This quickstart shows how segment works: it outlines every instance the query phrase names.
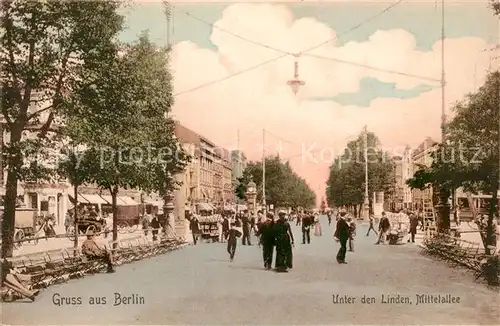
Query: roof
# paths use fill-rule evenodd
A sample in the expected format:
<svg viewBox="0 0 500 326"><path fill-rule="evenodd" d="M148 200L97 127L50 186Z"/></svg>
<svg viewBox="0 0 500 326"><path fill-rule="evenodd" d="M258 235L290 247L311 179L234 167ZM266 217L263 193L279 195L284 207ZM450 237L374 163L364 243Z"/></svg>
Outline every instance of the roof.
<svg viewBox="0 0 500 326"><path fill-rule="evenodd" d="M181 123L177 122L175 124L175 136L183 143L189 143L197 145L195 146L200 146L200 135L193 131L180 124Z"/></svg>
<svg viewBox="0 0 500 326"><path fill-rule="evenodd" d="M439 144L428 136L412 153L412 157L418 156L419 155L423 152L430 149L436 145Z"/></svg>

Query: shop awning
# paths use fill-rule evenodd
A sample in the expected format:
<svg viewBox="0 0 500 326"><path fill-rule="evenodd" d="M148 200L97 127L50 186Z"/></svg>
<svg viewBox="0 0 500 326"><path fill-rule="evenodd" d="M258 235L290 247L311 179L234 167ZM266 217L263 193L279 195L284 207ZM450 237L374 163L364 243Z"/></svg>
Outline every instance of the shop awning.
<svg viewBox="0 0 500 326"><path fill-rule="evenodd" d="M82 194L81 197L85 198L87 201L88 202L92 204L108 204L108 202L104 200L101 196L94 194Z"/></svg>
<svg viewBox="0 0 500 326"><path fill-rule="evenodd" d="M77 197L78 204L89 204L90 202L84 197L80 194L78 194L78 199ZM74 197L71 195L69 195L71 201L74 203Z"/></svg>
<svg viewBox="0 0 500 326"><path fill-rule="evenodd" d="M214 210L213 206L211 204L207 203L198 203L197 205L197 209L199 210L206 211L210 211Z"/></svg>
<svg viewBox="0 0 500 326"><path fill-rule="evenodd" d="M102 197L110 206L112 203L112 197L109 195L100 195L100 197ZM117 205L120 206L128 206L125 202L121 200L119 196L117 198Z"/></svg>
<svg viewBox="0 0 500 326"><path fill-rule="evenodd" d="M119 196L118 198L126 204L124 205L130 206L134 206L139 204L129 196Z"/></svg>

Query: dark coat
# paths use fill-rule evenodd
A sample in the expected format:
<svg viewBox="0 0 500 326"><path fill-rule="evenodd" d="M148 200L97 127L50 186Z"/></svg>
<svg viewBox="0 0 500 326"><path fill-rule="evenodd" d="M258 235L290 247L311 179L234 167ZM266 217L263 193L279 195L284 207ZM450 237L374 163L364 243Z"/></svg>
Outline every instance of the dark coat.
<svg viewBox="0 0 500 326"><path fill-rule="evenodd" d="M269 245L274 245L275 243L275 235L274 222L272 221L267 221L265 222L260 224L260 226L258 230L257 235L260 236L260 241L264 246Z"/></svg>
<svg viewBox="0 0 500 326"><path fill-rule="evenodd" d="M381 230L386 231L390 229L390 223L388 218L386 217L382 217L379 224L379 230Z"/></svg>
<svg viewBox="0 0 500 326"><path fill-rule="evenodd" d="M336 230L334 236L339 239L348 239L350 234L350 229L349 225L345 219L341 218L339 218L338 222L337 220Z"/></svg>
<svg viewBox="0 0 500 326"><path fill-rule="evenodd" d="M199 225L199 221L195 218L193 218L190 222L190 229L192 232L193 233L201 233Z"/></svg>
<svg viewBox="0 0 500 326"><path fill-rule="evenodd" d="M415 233L416 233L418 224L418 217L414 216L410 217L410 232Z"/></svg>

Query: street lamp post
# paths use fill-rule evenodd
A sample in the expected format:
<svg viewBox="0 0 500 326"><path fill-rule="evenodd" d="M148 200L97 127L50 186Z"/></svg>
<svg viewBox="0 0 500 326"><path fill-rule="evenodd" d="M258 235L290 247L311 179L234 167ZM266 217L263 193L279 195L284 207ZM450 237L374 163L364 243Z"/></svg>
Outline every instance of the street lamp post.
<svg viewBox="0 0 500 326"><path fill-rule="evenodd" d="M257 210L256 200L257 194L256 184L252 181L250 181L247 186L246 192L246 196L248 209L249 212L253 212L253 215L256 216Z"/></svg>
<svg viewBox="0 0 500 326"><path fill-rule="evenodd" d="M363 218L368 219L369 217L369 188L368 181L369 183L368 176L368 135L367 126L365 126L364 129L364 149L365 171L365 194L363 214Z"/></svg>
<svg viewBox="0 0 500 326"><path fill-rule="evenodd" d="M441 31L441 67L442 65L441 77L441 141L444 146L446 146L446 123L445 100L445 54L444 56L445 47L444 43L445 39L445 24L444 26L445 15L444 0L441 0L441 18L442 22ZM449 197L451 193L450 189L446 189L442 187L438 190L439 200L436 209L438 213L437 223L437 227L439 231L448 230L450 227L449 217L450 215L450 205L448 202Z"/></svg>

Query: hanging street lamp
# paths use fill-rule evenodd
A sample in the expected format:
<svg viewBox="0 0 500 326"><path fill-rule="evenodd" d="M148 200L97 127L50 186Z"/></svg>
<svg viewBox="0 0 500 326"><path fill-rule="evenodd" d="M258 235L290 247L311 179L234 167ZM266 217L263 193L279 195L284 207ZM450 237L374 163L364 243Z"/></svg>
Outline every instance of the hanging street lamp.
<svg viewBox="0 0 500 326"><path fill-rule="evenodd" d="M295 95L297 94L300 88L300 87L305 85L305 82L299 79L299 75L298 70L299 67L298 62L298 56L300 55L295 55L294 70L294 77L293 79L288 81L287 84L288 84Z"/></svg>

